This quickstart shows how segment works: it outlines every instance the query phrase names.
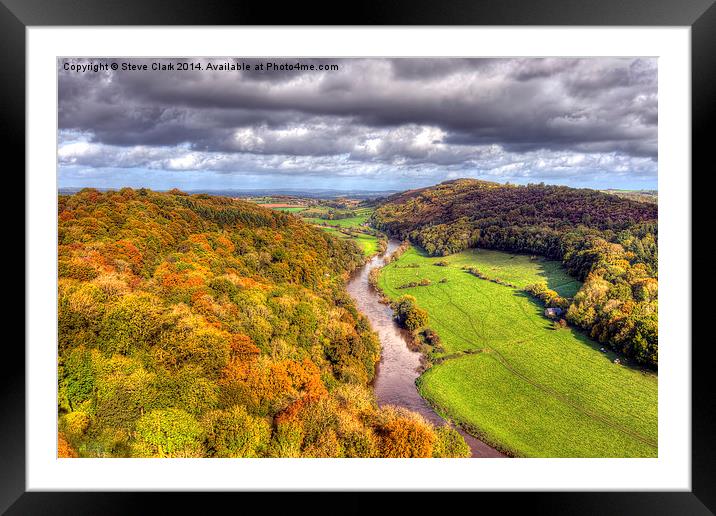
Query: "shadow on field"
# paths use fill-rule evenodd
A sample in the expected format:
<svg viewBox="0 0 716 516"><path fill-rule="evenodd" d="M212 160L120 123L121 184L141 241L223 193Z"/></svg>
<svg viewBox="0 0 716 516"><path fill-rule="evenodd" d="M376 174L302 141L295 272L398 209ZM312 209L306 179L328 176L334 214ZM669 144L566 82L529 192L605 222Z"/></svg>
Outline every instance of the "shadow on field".
<svg viewBox="0 0 716 516"><path fill-rule="evenodd" d="M564 331L570 332L573 337L586 346L591 348L606 360L613 363L615 359L621 360L621 366L648 373L653 373L653 372L629 361L623 356L613 351L606 345L601 344L591 338L582 330L571 325L563 329L554 329L550 319L543 315L544 311L544 306L525 292L520 290L515 290L512 294L516 297L527 299L531 306L533 306L536 314L545 321L545 325L541 328L549 331L553 331L557 332Z"/></svg>
<svg viewBox="0 0 716 516"><path fill-rule="evenodd" d="M559 262L547 259L543 257L539 257L536 261L540 266L540 270L538 274L544 281L549 289L556 291L560 296L567 297L573 297L578 290L574 287L579 285L579 281L571 277L561 270L562 266Z"/></svg>

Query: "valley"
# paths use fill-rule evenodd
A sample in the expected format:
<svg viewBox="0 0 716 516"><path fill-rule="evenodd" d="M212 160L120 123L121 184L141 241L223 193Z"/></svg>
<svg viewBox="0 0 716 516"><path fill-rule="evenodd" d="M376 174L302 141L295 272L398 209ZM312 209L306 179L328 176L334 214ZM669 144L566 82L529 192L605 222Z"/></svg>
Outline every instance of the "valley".
<svg viewBox="0 0 716 516"><path fill-rule="evenodd" d="M573 296L582 284L568 277L558 262L494 251L472 249L442 258L427 256L414 247L382 269L379 279L379 287L393 302L405 295L415 296L418 305L429 313L429 325L440 337L440 346L429 346L429 359L433 364L418 380L419 391L438 411L492 444L515 456L538 457L656 457L657 427L657 380L655 374L633 366L613 363L617 354L600 351L600 345L573 328L556 329L545 315L543 306L523 291L528 284L544 280L561 295ZM495 279L511 283L514 287L475 277L464 270L464 266L475 266ZM429 285L404 288L400 286L429 279Z"/></svg>
<svg viewBox="0 0 716 516"><path fill-rule="evenodd" d="M324 200L313 198L306 198L283 196L277 198L264 196L257 198L247 198L250 202L255 202L264 207L292 214L330 234L335 237L355 242L367 258L385 250L387 244L386 237L368 226L368 221L373 212L373 208L365 205L365 201L345 198Z"/></svg>
<svg viewBox="0 0 716 516"><path fill-rule="evenodd" d="M514 187L463 180L377 199L324 198L263 195L238 199L201 194L124 189L118 192L87 189L60 198L60 362L59 425L67 456L446 457L657 457L658 381L656 369L656 205L610 194L559 187ZM176 429L160 436L152 435L152 425ZM205 393L199 398L186 397L193 391Z"/></svg>

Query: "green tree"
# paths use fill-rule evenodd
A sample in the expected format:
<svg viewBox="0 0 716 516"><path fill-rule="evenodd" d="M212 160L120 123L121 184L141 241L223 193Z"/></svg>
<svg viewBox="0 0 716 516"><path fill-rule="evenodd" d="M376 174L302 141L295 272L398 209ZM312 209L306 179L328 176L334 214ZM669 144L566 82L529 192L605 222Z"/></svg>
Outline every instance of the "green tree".
<svg viewBox="0 0 716 516"><path fill-rule="evenodd" d="M102 321L98 340L100 349L106 352L127 354L132 350L145 348L154 342L158 335L162 325L162 315L163 311L160 301L154 297L146 294L129 294L124 296L114 305L108 309Z"/></svg>
<svg viewBox="0 0 716 516"><path fill-rule="evenodd" d="M171 408L151 411L140 418L136 425L136 438L135 455L140 456L173 457L197 457L203 455L203 448L201 440L202 428L195 418L181 409Z"/></svg>
<svg viewBox="0 0 716 516"><path fill-rule="evenodd" d="M433 457L446 458L462 458L471 456L471 450L463 438L457 430L447 425L444 425L435 429L436 439L433 449Z"/></svg>
<svg viewBox="0 0 716 516"><path fill-rule="evenodd" d="M417 302L414 296L406 295L398 299L394 305L395 314L399 324L409 330L414 331L427 326L429 319L427 312L417 306Z"/></svg>
<svg viewBox="0 0 716 516"><path fill-rule="evenodd" d="M224 411L215 411L209 414L207 424L206 444L209 453L217 457L259 457L263 455L269 443L271 435L271 426L263 419L249 415L243 406L234 406Z"/></svg>

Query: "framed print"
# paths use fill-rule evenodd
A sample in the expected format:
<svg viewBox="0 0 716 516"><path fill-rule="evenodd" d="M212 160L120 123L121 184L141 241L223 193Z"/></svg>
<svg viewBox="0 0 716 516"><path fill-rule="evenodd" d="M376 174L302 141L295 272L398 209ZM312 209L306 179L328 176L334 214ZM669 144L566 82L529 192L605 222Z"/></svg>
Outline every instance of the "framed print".
<svg viewBox="0 0 716 516"><path fill-rule="evenodd" d="M692 315L707 306L692 297L692 199L693 167L706 159L706 130L713 104L713 31L716 15L712 2L601 4L552 2L440 8L430 3L391 4L378 11L358 7L351 21L289 10L271 14L250 4L174 6L169 17L162 1L131 4L6 2L2 8L5 88L2 113L6 146L26 175L26 344L6 378L3 454L3 509L17 515L52 507L71 514L136 510L156 491L350 491L355 503L368 504L374 491L459 491L497 498L495 491L528 491L519 500L557 512L630 512L708 514L713 508L712 403L702 395L711 385L708 339L692 339Z"/></svg>

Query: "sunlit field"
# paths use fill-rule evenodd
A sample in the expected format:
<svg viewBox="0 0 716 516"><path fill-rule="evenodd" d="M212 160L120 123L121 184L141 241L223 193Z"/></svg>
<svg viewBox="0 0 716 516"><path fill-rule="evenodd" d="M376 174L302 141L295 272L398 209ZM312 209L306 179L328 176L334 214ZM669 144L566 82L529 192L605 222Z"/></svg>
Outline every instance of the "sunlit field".
<svg viewBox="0 0 716 516"><path fill-rule="evenodd" d="M572 296L581 285L568 277L557 262L506 253L471 249L448 257L430 258L412 248L381 271L379 285L390 298L395 299L405 294L413 295L430 316L429 324L441 337L443 350L432 357L438 363L418 379L420 391L440 412L470 429L490 443L514 455L532 457L652 457L657 455L657 375L612 362L617 355L600 351L600 345L572 328L555 330L543 313L543 307L520 289L526 285L543 281L564 296ZM462 270L462 266L475 266L490 277L514 284L518 289L478 278ZM430 280L430 285L408 288L398 287L424 279ZM436 262L446 262L447 266L436 266Z"/></svg>
<svg viewBox="0 0 716 516"><path fill-rule="evenodd" d="M378 252L378 238L372 235L365 233L356 232L351 235L348 235L333 227L329 226L317 226L321 229L335 236L340 238L353 240L361 249L366 256L372 256Z"/></svg>

